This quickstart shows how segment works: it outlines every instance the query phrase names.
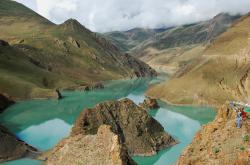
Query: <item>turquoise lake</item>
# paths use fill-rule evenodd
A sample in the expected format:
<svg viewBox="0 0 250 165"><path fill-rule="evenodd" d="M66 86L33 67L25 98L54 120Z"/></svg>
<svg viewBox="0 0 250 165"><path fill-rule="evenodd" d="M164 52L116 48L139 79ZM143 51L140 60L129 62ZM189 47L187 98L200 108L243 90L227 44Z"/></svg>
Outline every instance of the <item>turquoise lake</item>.
<svg viewBox="0 0 250 165"><path fill-rule="evenodd" d="M80 112L85 108L90 107L94 107L97 103L109 100L118 100L126 97L131 99L137 104L143 101L145 97L144 94L149 85L161 82L167 78L163 75L153 79L147 78L126 80L110 81L105 83L105 89L89 91L90 92L63 92L64 99L58 100L31 100L20 102L8 108L4 113L0 115L0 124L1 124L7 127L21 139L42 151L50 149L63 138L69 135L70 130ZM169 165L175 162L184 148L191 142L195 134L200 128L202 124L205 124L210 121L215 117L215 112L212 108L206 107L190 107L170 106L162 102L159 102L160 108L156 110L150 110L150 115L160 122L166 131L172 135L175 139L179 141L179 144L161 151L157 155L149 157L134 157L134 160L140 165ZM43 162L29 159L20 159L18 160L0 164L3 165L38 165Z"/></svg>

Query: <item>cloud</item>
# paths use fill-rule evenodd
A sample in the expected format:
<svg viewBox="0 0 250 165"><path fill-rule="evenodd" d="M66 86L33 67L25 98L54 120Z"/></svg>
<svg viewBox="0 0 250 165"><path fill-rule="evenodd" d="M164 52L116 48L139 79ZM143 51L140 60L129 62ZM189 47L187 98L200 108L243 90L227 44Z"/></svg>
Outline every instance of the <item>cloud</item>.
<svg viewBox="0 0 250 165"><path fill-rule="evenodd" d="M56 23L61 23L70 18L75 18L88 28L94 31L103 32L117 30L126 30L137 27L159 28L195 22L208 19L222 12L228 12L232 14L245 13L250 11L250 1L248 0L225 0L212 0L208 1L200 0L52 0L33 0L33 8L31 5L31 0L16 0L23 3L33 9L34 9L40 14ZM36 7L34 7L34 3L35 1Z"/></svg>

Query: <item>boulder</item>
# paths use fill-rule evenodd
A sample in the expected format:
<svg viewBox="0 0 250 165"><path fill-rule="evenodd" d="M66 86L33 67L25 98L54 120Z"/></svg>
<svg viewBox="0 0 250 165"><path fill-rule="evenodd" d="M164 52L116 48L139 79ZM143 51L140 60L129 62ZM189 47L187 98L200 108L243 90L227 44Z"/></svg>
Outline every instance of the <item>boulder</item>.
<svg viewBox="0 0 250 165"><path fill-rule="evenodd" d="M14 104L14 102L11 98L4 94L0 93L0 113L1 113L9 106L13 104Z"/></svg>
<svg viewBox="0 0 250 165"><path fill-rule="evenodd" d="M86 135L93 135L97 133L99 127L104 124L111 126L112 131L118 135L122 143L123 143L128 147L129 155L135 155L150 156L156 154L156 152L163 148L176 144L176 142L170 135L165 132L163 127L142 108L138 106L132 101L128 99L124 99L119 101L108 101L103 103L97 104L95 108L91 109L87 109L82 112L76 122L72 129L71 135L77 135L81 134Z"/></svg>
<svg viewBox="0 0 250 165"><path fill-rule="evenodd" d="M112 132L110 126L105 125L101 125L98 130L96 135L86 135L80 134L71 136L63 140L57 144L51 152L47 153L48 157L46 158L45 165L71 165L69 164L76 165L102 165L100 164L107 165L134 165L136 164L131 158L128 154L126 147L121 143L118 136Z"/></svg>
<svg viewBox="0 0 250 165"><path fill-rule="evenodd" d="M18 139L15 135L8 131L8 129L0 125L0 163L3 162L16 159L23 157L27 155L32 156L30 155L35 155L38 153L36 149L30 146L24 142Z"/></svg>
<svg viewBox="0 0 250 165"><path fill-rule="evenodd" d="M140 106L145 109L155 109L159 108L159 106L156 99L149 98L145 98L147 99L144 99L143 103L140 103Z"/></svg>

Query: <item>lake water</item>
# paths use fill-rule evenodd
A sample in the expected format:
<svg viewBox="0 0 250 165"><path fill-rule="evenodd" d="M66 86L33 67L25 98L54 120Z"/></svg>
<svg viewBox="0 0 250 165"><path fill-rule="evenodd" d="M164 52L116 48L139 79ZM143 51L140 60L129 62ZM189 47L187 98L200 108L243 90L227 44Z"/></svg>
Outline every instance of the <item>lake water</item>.
<svg viewBox="0 0 250 165"><path fill-rule="evenodd" d="M118 100L125 97L132 99L136 103L142 102L145 98L144 93L148 86L152 84L158 83L166 79L165 75L152 79L151 78L126 80L112 81L105 83L105 89L86 92L63 92L64 98L61 100L31 100L18 103L8 108L0 117L0 123L7 127L21 139L42 151L50 149L63 138L69 135L71 127L81 111L85 108L90 107L94 107L97 103L109 100ZM202 125L214 119L215 113L211 108L205 107L189 107L169 106L160 101L160 108L149 112L153 117L161 123L165 130L180 142L180 143L170 148L160 151L157 155L149 157L134 157L134 160L140 165L166 165L174 163L186 145L190 143L194 135ZM29 159L22 159L0 164L9 165L35 165L40 164L43 162Z"/></svg>

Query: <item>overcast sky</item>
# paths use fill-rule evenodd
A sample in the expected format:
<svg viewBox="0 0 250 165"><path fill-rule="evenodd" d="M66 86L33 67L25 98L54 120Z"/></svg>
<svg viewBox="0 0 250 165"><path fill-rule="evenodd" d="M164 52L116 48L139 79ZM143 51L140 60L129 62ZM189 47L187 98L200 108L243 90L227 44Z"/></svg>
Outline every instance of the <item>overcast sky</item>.
<svg viewBox="0 0 250 165"><path fill-rule="evenodd" d="M85 26L93 31L104 32L118 30L128 30L136 27L155 28L167 27L204 20L211 18L217 14L223 12L228 12L232 14L245 13L250 12L250 0L15 0L24 4L55 23L59 24L70 18L76 19Z"/></svg>

